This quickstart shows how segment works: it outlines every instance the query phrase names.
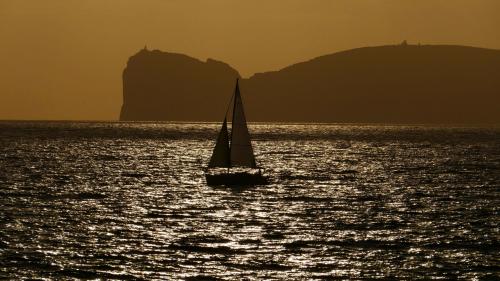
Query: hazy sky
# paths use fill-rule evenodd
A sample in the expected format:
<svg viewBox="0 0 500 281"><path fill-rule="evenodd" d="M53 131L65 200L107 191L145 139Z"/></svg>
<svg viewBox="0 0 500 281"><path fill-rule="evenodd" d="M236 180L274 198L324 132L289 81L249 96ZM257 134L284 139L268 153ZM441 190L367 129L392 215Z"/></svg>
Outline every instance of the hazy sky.
<svg viewBox="0 0 500 281"><path fill-rule="evenodd" d="M117 119L122 101L121 73L128 59L146 44L151 49L183 53L204 60L209 57L227 62L247 77L256 72L276 70L291 64L341 50L364 46L394 44L407 39L409 43L440 44L458 44L500 49L500 0L261 0L246 1L231 0L0 0L0 119Z"/></svg>

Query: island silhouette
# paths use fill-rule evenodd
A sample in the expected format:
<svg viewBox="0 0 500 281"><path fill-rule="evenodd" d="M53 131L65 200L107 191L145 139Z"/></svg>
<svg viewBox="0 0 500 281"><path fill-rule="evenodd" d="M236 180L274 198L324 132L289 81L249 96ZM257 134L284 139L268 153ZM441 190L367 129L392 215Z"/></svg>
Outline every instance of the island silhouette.
<svg viewBox="0 0 500 281"><path fill-rule="evenodd" d="M500 123L500 50L448 45L410 45L403 41L403 44L353 49L322 56L286 67L280 70L255 74L247 79L240 79L240 87L249 121L390 123L469 124ZM123 104L119 120L132 121L220 121L234 86L235 78L241 78L237 70L225 63L211 59L204 62L186 55L145 49L130 57L123 74Z"/></svg>

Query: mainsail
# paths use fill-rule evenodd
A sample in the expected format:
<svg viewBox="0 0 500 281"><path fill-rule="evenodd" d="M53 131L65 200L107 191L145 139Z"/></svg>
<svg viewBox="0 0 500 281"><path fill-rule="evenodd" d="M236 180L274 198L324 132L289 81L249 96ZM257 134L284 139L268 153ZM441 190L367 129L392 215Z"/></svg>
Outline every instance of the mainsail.
<svg viewBox="0 0 500 281"><path fill-rule="evenodd" d="M229 142L226 117L225 118L221 129L211 158L208 167L212 168L215 167L230 167L229 144Z"/></svg>
<svg viewBox="0 0 500 281"><path fill-rule="evenodd" d="M256 164L250 139L249 131L248 130L241 97L237 80L235 92L234 97L234 103L232 121L231 139L230 148L230 165L234 166L256 168Z"/></svg>

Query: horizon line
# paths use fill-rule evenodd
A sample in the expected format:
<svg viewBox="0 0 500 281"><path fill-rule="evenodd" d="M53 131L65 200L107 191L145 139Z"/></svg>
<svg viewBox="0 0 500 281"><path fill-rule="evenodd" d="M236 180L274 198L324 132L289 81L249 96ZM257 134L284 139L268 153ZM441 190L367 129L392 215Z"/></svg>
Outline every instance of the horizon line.
<svg viewBox="0 0 500 281"><path fill-rule="evenodd" d="M256 122L247 122L248 124L259 125L269 124L282 125L348 125L371 126L404 126L427 127L500 127L500 123L394 123L372 122L302 122L272 121L260 121ZM177 120L163 121L159 120L155 121L151 120L132 121L105 119L0 119L0 123L14 122L25 123L40 123L44 122L63 123L139 123L150 124L154 123L167 124L220 124L221 121L187 121Z"/></svg>

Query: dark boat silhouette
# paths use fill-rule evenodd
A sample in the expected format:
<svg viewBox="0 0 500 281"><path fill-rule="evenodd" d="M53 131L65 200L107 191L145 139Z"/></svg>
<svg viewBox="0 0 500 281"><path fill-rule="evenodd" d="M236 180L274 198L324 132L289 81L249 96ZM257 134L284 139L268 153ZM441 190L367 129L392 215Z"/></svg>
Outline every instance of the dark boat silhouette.
<svg viewBox="0 0 500 281"><path fill-rule="evenodd" d="M209 163L205 173L207 184L212 186L217 185L235 186L254 185L263 185L268 184L268 179L262 174L261 170L256 163L244 112L243 106L238 83L236 79L236 86L227 109L222 126L220 131ZM231 134L229 135L227 123L227 118L231 105L233 106L231 127Z"/></svg>

